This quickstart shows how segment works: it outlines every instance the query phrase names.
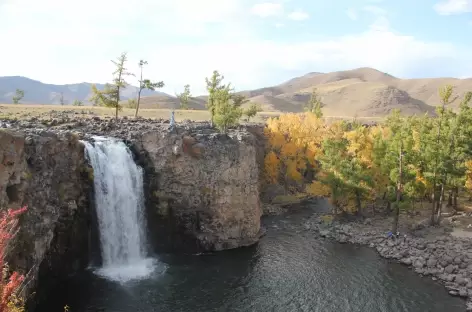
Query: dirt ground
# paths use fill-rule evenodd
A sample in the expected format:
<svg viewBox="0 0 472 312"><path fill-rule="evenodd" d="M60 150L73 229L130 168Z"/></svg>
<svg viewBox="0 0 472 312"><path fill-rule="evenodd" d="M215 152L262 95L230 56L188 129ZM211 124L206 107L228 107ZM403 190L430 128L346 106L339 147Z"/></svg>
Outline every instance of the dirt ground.
<svg viewBox="0 0 472 312"><path fill-rule="evenodd" d="M470 207L472 203L467 200L459 200L459 211L453 214L452 209L444 206L440 226L429 226L431 214L431 203L425 202L421 204L417 204L415 210L411 211L401 211L399 219L399 225L398 229L401 235L406 234L428 238L435 238L446 233L456 237L465 238L472 238L472 211ZM380 228L384 228L386 232L390 231L393 221L393 216L386 217L378 215L372 217L372 223Z"/></svg>
<svg viewBox="0 0 472 312"><path fill-rule="evenodd" d="M460 197L458 203L459 210L454 215L452 208L449 208L444 205L440 226L429 226L431 215L431 203L426 201L422 203L417 203L414 210L401 210L398 225L398 230L401 236L405 235L421 237L429 239L435 239L444 235L449 235L460 238L472 238L472 202L468 198ZM385 207L380 207L378 202L376 211L374 212L369 207L365 207L363 214L365 218L360 220L354 217L345 219L346 222L355 221L360 222L362 227L366 229L377 230L381 232L387 233L392 230L393 220L393 213L386 215ZM326 215L331 215L333 208L331 204L326 200L322 199L317 201L317 205L319 212L323 211Z"/></svg>

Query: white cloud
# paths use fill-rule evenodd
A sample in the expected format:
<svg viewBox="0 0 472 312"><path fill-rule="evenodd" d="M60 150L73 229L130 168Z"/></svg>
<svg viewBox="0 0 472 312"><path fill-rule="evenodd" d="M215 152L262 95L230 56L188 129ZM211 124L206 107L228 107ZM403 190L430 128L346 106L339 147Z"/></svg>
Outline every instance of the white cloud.
<svg viewBox="0 0 472 312"><path fill-rule="evenodd" d="M442 42L426 42L414 37L399 34L389 28L387 16L380 14L371 28L362 33L312 41L275 41L266 40L251 23L254 19L249 10L255 4L255 0L176 0L172 1L156 0L140 0L140 6L132 6L129 0L82 0L79 6L72 7L60 0L0 0L0 35L3 45L13 48L3 48L0 60L0 75L21 75L51 83L105 82L110 80L113 66L110 60L116 57L123 51L129 51L129 69L136 72L139 59L145 59L150 63L145 69L145 76L155 80L164 80L167 86L162 90L171 94L182 89L185 84L190 84L194 95L204 93L204 79L216 68L239 89L255 88L275 84L299 74L313 71L326 72L368 66L403 77L440 75L449 76L469 76L472 71L472 51ZM382 24L380 17L386 18L382 27L374 27ZM448 63L447 67L437 66L438 63Z"/></svg>
<svg viewBox="0 0 472 312"><path fill-rule="evenodd" d="M283 23L276 23L275 26L277 28L281 28L285 26Z"/></svg>
<svg viewBox="0 0 472 312"><path fill-rule="evenodd" d="M347 10L346 13L349 18L354 21L358 20L358 16L357 11L351 8Z"/></svg>
<svg viewBox="0 0 472 312"><path fill-rule="evenodd" d="M386 15L387 13L388 12L384 9L380 7L372 5L369 5L364 7L363 6L363 10L373 14L376 15Z"/></svg>
<svg viewBox="0 0 472 312"><path fill-rule="evenodd" d="M305 12L300 10L296 10L288 14L288 18L292 20L298 21L302 21L308 19L309 17L308 13Z"/></svg>
<svg viewBox="0 0 472 312"><path fill-rule="evenodd" d="M375 30L380 31L378 30L388 31L390 28L390 23L388 17L388 12L384 9L380 7L371 5L370 5L363 7L363 10L373 15L375 19L374 20L369 27L373 30Z"/></svg>
<svg viewBox="0 0 472 312"><path fill-rule="evenodd" d="M370 26L371 29L374 30L381 30L388 31L390 28L390 22L387 17L383 16L378 16Z"/></svg>
<svg viewBox="0 0 472 312"><path fill-rule="evenodd" d="M437 13L443 15L461 14L464 13L472 12L472 0L445 0L434 5L434 8Z"/></svg>
<svg viewBox="0 0 472 312"><path fill-rule="evenodd" d="M266 2L267 3L263 3L255 4L250 10L252 14L262 17L267 17L281 15L283 12L283 8L281 4L280 3L276 3Z"/></svg>

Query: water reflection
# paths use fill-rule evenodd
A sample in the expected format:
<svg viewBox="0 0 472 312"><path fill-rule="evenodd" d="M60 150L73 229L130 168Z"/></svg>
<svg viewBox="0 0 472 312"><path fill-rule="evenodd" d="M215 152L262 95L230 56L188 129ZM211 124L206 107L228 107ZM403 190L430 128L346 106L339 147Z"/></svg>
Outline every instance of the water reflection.
<svg viewBox="0 0 472 312"><path fill-rule="evenodd" d="M404 267L379 258L373 250L351 245L341 245L318 239L311 234L300 230L298 226L306 215L302 213L288 221L277 218L267 218L268 233L257 245L247 248L198 256L178 256L166 254L160 255L161 269L151 278L123 286L99 278L91 274L84 274L72 280L62 288L65 298L58 303L56 297L39 311L60 311L65 302L75 311L101 311L126 312L130 311L191 312L234 311L289 312L293 311L328 312L350 311L355 312L444 312L464 311L464 302L457 298L450 297L443 287L425 278L421 278Z"/></svg>

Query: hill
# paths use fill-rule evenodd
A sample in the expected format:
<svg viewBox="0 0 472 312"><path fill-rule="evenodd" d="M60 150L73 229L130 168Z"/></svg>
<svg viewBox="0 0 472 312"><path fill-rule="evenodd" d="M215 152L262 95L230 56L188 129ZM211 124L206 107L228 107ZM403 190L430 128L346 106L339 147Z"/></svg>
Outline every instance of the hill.
<svg viewBox="0 0 472 312"><path fill-rule="evenodd" d="M399 109L405 114L434 114L435 106L439 105L438 89L447 84L454 85L457 93L461 96L468 91L472 91L472 79L440 78L410 79L401 79L375 69L363 68L327 73L312 72L300 77L296 77L278 85L240 92L252 101L260 104L265 112L302 112L304 104L308 101L313 88L317 88L317 92L321 96L324 106L323 110L326 116L363 116L370 117L384 116L388 114L394 109ZM161 96L150 96L143 99L143 107L152 108L178 108L178 101L175 97ZM194 109L203 109L206 101L206 96L200 96L193 99L189 106ZM458 101L452 105L457 105Z"/></svg>
<svg viewBox="0 0 472 312"><path fill-rule="evenodd" d="M305 104L309 99L313 88L317 88L317 92L321 96L324 106L323 111L326 116L350 116L381 117L387 115L394 109L399 109L405 114L434 114L435 106L439 105L438 89L447 84L453 85L457 94L461 96L468 91L472 91L472 79L443 78L401 79L375 69L365 67L349 70L326 73L312 72L302 76L291 79L278 85L239 92L244 95L252 102L259 103L265 112L302 112ZM61 91L68 104L77 99L86 102L90 94L90 83L85 83L70 85L50 85L22 77L0 77L0 103L11 103L11 98L16 88L22 89L26 91L23 103L58 104ZM171 109L180 107L177 97L163 93L144 90L140 108L158 108ZM208 96L197 96L190 100L189 107L196 110L203 110ZM137 87L130 86L122 92L123 105L128 98L135 96ZM455 101L452 106L457 106L459 101ZM98 84L101 89L105 85Z"/></svg>
<svg viewBox="0 0 472 312"><path fill-rule="evenodd" d="M75 100L79 100L87 104L91 94L90 92L92 83L83 83L60 85L46 84L39 81L30 79L25 77L15 76L9 76L5 77L0 77L0 103L12 103L12 98L17 88L25 91L25 95L21 103L28 104L60 104L61 93L64 99L65 104L72 104ZM134 86L128 86L121 94L124 100L135 96L138 88ZM143 90L142 94L146 96L164 94L147 90ZM103 84L96 84L98 89L102 90L105 85Z"/></svg>

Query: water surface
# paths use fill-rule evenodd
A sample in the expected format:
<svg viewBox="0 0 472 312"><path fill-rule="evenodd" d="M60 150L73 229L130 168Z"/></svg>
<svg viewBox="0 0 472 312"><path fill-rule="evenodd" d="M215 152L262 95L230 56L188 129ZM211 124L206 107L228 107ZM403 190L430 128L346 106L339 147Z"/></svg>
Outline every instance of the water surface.
<svg viewBox="0 0 472 312"><path fill-rule="evenodd" d="M307 215L306 211L285 219L281 216L264 220L269 232L256 246L206 255L159 255L160 266L152 276L144 280L121 284L107 280L88 272L76 277L57 291L54 299L39 309L40 312L62 311L62 307L67 303L75 312L96 311L121 312L192 312L233 311L289 312L293 311L328 312L352 311L357 312L452 312L465 310L465 304L463 300L449 296L442 286L426 278L422 278L401 265L380 258L374 251L367 248L350 245L343 245L319 239L299 226ZM64 299L57 299L61 292Z"/></svg>

